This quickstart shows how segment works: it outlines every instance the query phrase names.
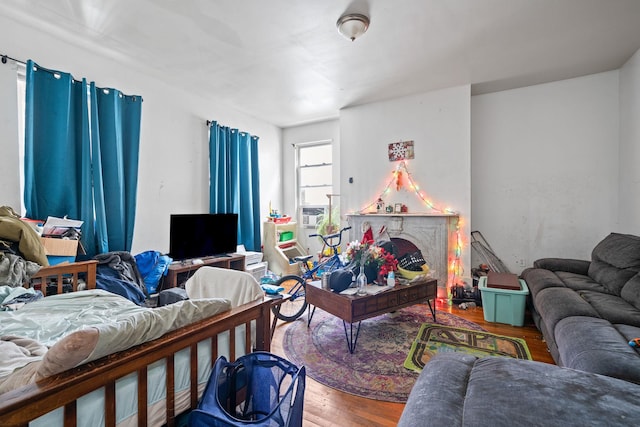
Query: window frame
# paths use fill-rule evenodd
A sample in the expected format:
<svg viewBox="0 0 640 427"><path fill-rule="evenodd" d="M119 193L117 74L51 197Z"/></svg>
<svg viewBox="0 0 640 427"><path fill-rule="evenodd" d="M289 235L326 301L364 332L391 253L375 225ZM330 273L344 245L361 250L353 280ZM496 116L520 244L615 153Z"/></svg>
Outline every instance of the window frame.
<svg viewBox="0 0 640 427"><path fill-rule="evenodd" d="M320 204L316 203L303 204L302 195L303 188L318 188L327 187L327 194L333 194L333 142L330 138L325 140L311 141L294 144L295 154L295 203L298 223L306 228L315 228L315 225L303 225L303 207L314 208L324 207L325 213L329 206L328 198L325 203ZM325 167L330 165L331 171L327 184L303 186L301 184L301 176L302 170L317 167ZM326 162L302 165L300 160L301 156L301 151L305 149L320 146L326 146L329 150L331 162L327 163Z"/></svg>

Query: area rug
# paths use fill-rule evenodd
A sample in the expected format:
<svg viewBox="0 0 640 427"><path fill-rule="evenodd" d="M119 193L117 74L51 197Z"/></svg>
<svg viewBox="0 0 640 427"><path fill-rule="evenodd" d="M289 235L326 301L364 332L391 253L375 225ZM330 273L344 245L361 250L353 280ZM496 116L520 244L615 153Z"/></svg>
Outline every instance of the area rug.
<svg viewBox="0 0 640 427"><path fill-rule="evenodd" d="M405 368L420 372L431 357L440 352L461 352L478 356L500 356L531 360L531 354L524 339L498 335L486 332L458 327L447 326L439 324L425 323L421 327L419 332L404 363Z"/></svg>
<svg viewBox="0 0 640 427"><path fill-rule="evenodd" d="M344 392L371 399L394 402L406 402L409 393L419 373L404 368L403 363L422 324L426 322L434 322L427 305L419 304L398 311L362 321L360 332L354 354L349 354L342 320L319 309L315 311L310 327L307 327L307 315L288 325L283 337L283 347L286 357L297 366L305 365L307 375L322 384ZM480 326L454 315L438 311L436 315L437 324L483 330Z"/></svg>

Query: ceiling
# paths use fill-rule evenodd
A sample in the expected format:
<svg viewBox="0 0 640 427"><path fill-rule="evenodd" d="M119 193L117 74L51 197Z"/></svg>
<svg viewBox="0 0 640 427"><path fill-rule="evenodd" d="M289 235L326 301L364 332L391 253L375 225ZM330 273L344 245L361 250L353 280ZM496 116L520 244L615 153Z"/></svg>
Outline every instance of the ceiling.
<svg viewBox="0 0 640 427"><path fill-rule="evenodd" d="M325 0L13 0L0 3L0 13L41 29L68 42L97 47L103 54L128 67L134 64L175 87L220 101L245 113L282 127L338 117L341 108L449 87L470 84L474 94L490 92L575 77L620 68L640 46L640 0L357 0L351 1ZM352 43L336 31L335 21L345 12L363 13L371 18L368 32Z"/></svg>

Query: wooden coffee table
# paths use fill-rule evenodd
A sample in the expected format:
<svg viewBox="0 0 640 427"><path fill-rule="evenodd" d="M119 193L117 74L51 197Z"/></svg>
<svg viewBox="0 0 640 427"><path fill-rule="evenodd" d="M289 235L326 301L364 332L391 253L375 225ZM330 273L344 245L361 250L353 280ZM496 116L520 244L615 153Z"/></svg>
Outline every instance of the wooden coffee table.
<svg viewBox="0 0 640 427"><path fill-rule="evenodd" d="M437 294L437 279L422 279L406 285L399 284L390 289L374 295L359 296L353 295L343 295L333 292L329 289L322 288L320 282L311 282L306 285L306 301L314 307L308 311L308 325L310 325L315 309L319 308L343 320L345 335L350 353L354 353L360 329L361 321L387 313L422 302L427 302L434 320L436 319L435 302ZM350 323L350 332L347 331L346 323ZM354 325L357 321L357 326L354 337ZM430 300L434 300L433 307Z"/></svg>

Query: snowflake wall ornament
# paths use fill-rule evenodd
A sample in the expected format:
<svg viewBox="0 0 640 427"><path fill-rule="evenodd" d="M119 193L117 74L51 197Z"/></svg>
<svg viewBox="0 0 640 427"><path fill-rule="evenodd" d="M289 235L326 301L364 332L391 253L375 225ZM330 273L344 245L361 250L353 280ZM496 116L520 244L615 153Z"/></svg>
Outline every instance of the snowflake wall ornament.
<svg viewBox="0 0 640 427"><path fill-rule="evenodd" d="M390 143L388 146L388 155L389 161L396 161L408 159L414 159L414 141L399 141L401 142Z"/></svg>

